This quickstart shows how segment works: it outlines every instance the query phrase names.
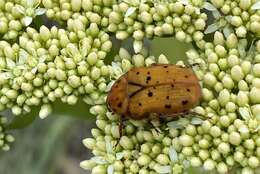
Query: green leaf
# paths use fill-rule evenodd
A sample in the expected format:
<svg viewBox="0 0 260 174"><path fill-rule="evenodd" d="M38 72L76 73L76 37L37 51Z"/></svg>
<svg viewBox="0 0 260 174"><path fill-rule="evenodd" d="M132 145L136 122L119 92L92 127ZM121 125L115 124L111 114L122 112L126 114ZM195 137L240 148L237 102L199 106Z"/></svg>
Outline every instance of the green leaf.
<svg viewBox="0 0 260 174"><path fill-rule="evenodd" d="M81 100L80 99L76 105L70 105L62 103L60 100L58 100L51 104L53 111L50 115L51 116L57 116L55 115L62 116L77 117L81 119L90 120L96 118L89 112L90 106L85 103ZM6 128L7 130L20 129L24 128L28 126L39 116L40 106L38 107L32 108L32 110L30 113L22 115L16 116L15 116L11 122Z"/></svg>
<svg viewBox="0 0 260 174"><path fill-rule="evenodd" d="M63 103L59 100L53 103L52 106L53 111L51 115L56 115L65 116L76 117L87 120L94 119L95 117L89 112L90 106L85 103L81 98L75 105L70 105Z"/></svg>
<svg viewBox="0 0 260 174"><path fill-rule="evenodd" d="M40 107L35 107L35 109L34 107L30 113L17 116L15 116L11 122L12 123L9 123L6 127L7 130L20 129L24 128L28 126L35 120L38 115L38 114Z"/></svg>

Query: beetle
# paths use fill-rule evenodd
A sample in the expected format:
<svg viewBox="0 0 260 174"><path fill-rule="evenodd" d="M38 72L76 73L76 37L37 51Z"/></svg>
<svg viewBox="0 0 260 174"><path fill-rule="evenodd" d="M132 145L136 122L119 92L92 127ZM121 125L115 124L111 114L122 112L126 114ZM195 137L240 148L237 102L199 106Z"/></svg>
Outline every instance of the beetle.
<svg viewBox="0 0 260 174"><path fill-rule="evenodd" d="M191 67L186 67L173 64L153 64L152 66L146 67L134 67L120 77L112 86L107 97L107 105L109 110L120 115L120 123L119 127L120 131L120 138L122 135L122 127L123 129L122 119L129 118L139 120L147 117L153 113L157 114L159 117L163 116L177 118L179 114L189 113L189 110L199 104L201 97L201 88L198 80Z"/></svg>

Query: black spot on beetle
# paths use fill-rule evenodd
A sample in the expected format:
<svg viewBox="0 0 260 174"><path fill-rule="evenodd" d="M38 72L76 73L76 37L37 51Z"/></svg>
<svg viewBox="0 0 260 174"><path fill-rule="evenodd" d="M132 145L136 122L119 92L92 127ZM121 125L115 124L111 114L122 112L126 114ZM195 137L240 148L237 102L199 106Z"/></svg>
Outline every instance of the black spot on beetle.
<svg viewBox="0 0 260 174"><path fill-rule="evenodd" d="M185 89L188 91L186 92L190 92L190 89L189 88Z"/></svg>
<svg viewBox="0 0 260 174"><path fill-rule="evenodd" d="M174 88L174 84L171 84L171 87Z"/></svg>
<svg viewBox="0 0 260 174"><path fill-rule="evenodd" d="M189 102L187 100L183 100L182 103L182 105L185 105Z"/></svg>
<svg viewBox="0 0 260 174"><path fill-rule="evenodd" d="M153 94L150 90L148 93L149 98L150 97L154 96L153 95Z"/></svg>
<svg viewBox="0 0 260 174"><path fill-rule="evenodd" d="M188 78L188 75L183 76L186 78Z"/></svg>
<svg viewBox="0 0 260 174"><path fill-rule="evenodd" d="M140 103L137 104L140 106L142 106L142 104Z"/></svg>
<svg viewBox="0 0 260 174"><path fill-rule="evenodd" d="M149 70L147 73L148 74L150 74Z"/></svg>
<svg viewBox="0 0 260 174"><path fill-rule="evenodd" d="M166 68L169 66L166 65L162 67Z"/></svg>
<svg viewBox="0 0 260 174"><path fill-rule="evenodd" d="M171 97L167 96L166 99L169 99Z"/></svg>
<svg viewBox="0 0 260 174"><path fill-rule="evenodd" d="M136 72L137 75L141 74L139 73L141 72Z"/></svg>
<svg viewBox="0 0 260 174"><path fill-rule="evenodd" d="M120 104L119 102L117 106L120 108L122 107L122 102L120 102Z"/></svg>
<svg viewBox="0 0 260 174"><path fill-rule="evenodd" d="M166 104L165 107L166 109L170 109L171 107L171 105Z"/></svg>
<svg viewBox="0 0 260 174"><path fill-rule="evenodd" d="M168 71L167 69L166 73L170 72Z"/></svg>
<svg viewBox="0 0 260 174"><path fill-rule="evenodd" d="M148 81L151 80L151 76L147 76L146 80Z"/></svg>

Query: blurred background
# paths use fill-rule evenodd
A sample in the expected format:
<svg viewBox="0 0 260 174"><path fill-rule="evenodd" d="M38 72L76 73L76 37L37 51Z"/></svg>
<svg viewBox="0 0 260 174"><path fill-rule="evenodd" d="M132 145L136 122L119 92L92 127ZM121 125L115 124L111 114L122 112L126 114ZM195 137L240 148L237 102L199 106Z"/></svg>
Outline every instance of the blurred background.
<svg viewBox="0 0 260 174"><path fill-rule="evenodd" d="M65 106L60 104L55 104L55 109L54 114L43 120L39 119L36 113L36 117L32 124L22 129L12 131L12 132L16 139L9 152L0 152L0 174L88 174L91 172L83 170L79 167L79 163L83 160L89 159L92 155L90 151L82 145L82 140L87 137L91 137L91 128L95 126L95 119L90 116L87 105L82 103L73 106ZM178 42L170 38L157 38L152 41L148 41L148 46L152 53L157 57L161 54L165 54L171 61L171 63L175 63L176 61L185 59L185 52L192 46L188 44ZM191 170L189 173L201 173L201 171L196 172Z"/></svg>

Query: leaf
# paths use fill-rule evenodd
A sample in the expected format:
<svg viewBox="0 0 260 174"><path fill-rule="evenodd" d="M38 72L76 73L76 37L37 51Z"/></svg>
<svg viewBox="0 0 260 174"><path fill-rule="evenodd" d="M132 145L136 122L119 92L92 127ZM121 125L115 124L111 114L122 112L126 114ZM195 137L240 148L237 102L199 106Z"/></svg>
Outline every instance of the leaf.
<svg viewBox="0 0 260 174"><path fill-rule="evenodd" d="M15 68L16 67L16 63L11 59L10 58L6 58L6 63L8 68L11 69Z"/></svg>
<svg viewBox="0 0 260 174"><path fill-rule="evenodd" d="M15 6L17 11L22 14L25 14L25 10L26 11L24 7L20 5L16 4Z"/></svg>
<svg viewBox="0 0 260 174"><path fill-rule="evenodd" d="M110 140L106 139L105 138L106 145L106 149L107 153L112 153L113 149L113 146Z"/></svg>
<svg viewBox="0 0 260 174"><path fill-rule="evenodd" d="M96 157L92 157L91 160L98 164L107 164L108 163L104 158L99 156L94 156Z"/></svg>
<svg viewBox="0 0 260 174"><path fill-rule="evenodd" d="M233 33L232 29L230 27L226 26L225 28L224 26L223 32L225 37L228 38L228 36L232 33Z"/></svg>
<svg viewBox="0 0 260 174"><path fill-rule="evenodd" d="M257 1L256 3L251 6L252 11L253 10L257 10L260 9L260 1Z"/></svg>
<svg viewBox="0 0 260 174"><path fill-rule="evenodd" d="M218 10L214 11L213 10L212 15L213 15L215 19L219 19L221 16L221 15Z"/></svg>
<svg viewBox="0 0 260 174"><path fill-rule="evenodd" d="M205 31L204 32L205 34L209 34L214 32L218 30L219 28L218 24L216 23L212 23L214 24L209 25Z"/></svg>
<svg viewBox="0 0 260 174"><path fill-rule="evenodd" d="M37 67L35 67L30 71L34 74L36 74L37 70Z"/></svg>
<svg viewBox="0 0 260 174"><path fill-rule="evenodd" d="M109 165L107 169L107 174L113 174L114 172L114 166L113 165Z"/></svg>
<svg viewBox="0 0 260 174"><path fill-rule="evenodd" d="M169 128L180 129L185 128L183 126L178 123L180 122L174 121L170 122L168 122L167 125Z"/></svg>
<svg viewBox="0 0 260 174"><path fill-rule="evenodd" d="M26 0L26 6L29 7L33 7L34 3L35 5L35 0Z"/></svg>
<svg viewBox="0 0 260 174"><path fill-rule="evenodd" d="M251 118L250 113L248 110L248 108L244 107L240 107L239 110L239 112L241 116L244 120L249 120Z"/></svg>
<svg viewBox="0 0 260 174"><path fill-rule="evenodd" d="M157 173L161 174L170 173L171 171L171 166L168 165L166 166L155 165L154 169Z"/></svg>
<svg viewBox="0 0 260 174"><path fill-rule="evenodd" d="M232 15L227 15L229 16L225 16L225 19L230 23L231 23L232 17Z"/></svg>
<svg viewBox="0 0 260 174"><path fill-rule="evenodd" d="M189 0L178 0L178 2L182 3L184 5L189 5Z"/></svg>
<svg viewBox="0 0 260 174"><path fill-rule="evenodd" d="M45 14L46 11L48 11L44 8L37 8L35 11L35 15L37 16Z"/></svg>
<svg viewBox="0 0 260 174"><path fill-rule="evenodd" d="M121 160L124 156L124 152L120 152L116 153L116 160Z"/></svg>
<svg viewBox="0 0 260 174"><path fill-rule="evenodd" d="M46 61L46 57L45 56L41 56L39 59L39 63L44 63Z"/></svg>
<svg viewBox="0 0 260 174"><path fill-rule="evenodd" d="M171 146L169 149L169 152L170 160L175 163L176 162L178 161L178 154L175 149Z"/></svg>
<svg viewBox="0 0 260 174"><path fill-rule="evenodd" d="M6 128L7 130L20 129L24 128L28 126L37 118L39 111L40 107L33 107L30 113L19 115L14 117L12 121L8 124Z"/></svg>
<svg viewBox="0 0 260 174"><path fill-rule="evenodd" d="M210 3L209 2L205 2L203 6L203 8L204 8L209 11L217 11L217 8Z"/></svg>
<svg viewBox="0 0 260 174"><path fill-rule="evenodd" d="M199 125L203 123L203 120L197 117L193 117L191 121L191 124L195 125Z"/></svg>
<svg viewBox="0 0 260 174"><path fill-rule="evenodd" d="M0 73L0 78L8 80L9 79L13 77L13 74L10 72L4 72Z"/></svg>
<svg viewBox="0 0 260 174"><path fill-rule="evenodd" d="M23 25L25 26L29 26L32 22L33 18L32 20L32 17L27 16L23 18L22 21Z"/></svg>
<svg viewBox="0 0 260 174"><path fill-rule="evenodd" d="M125 14L125 17L129 17L130 16L135 12L137 8L135 7L131 7L129 8L128 8Z"/></svg>

